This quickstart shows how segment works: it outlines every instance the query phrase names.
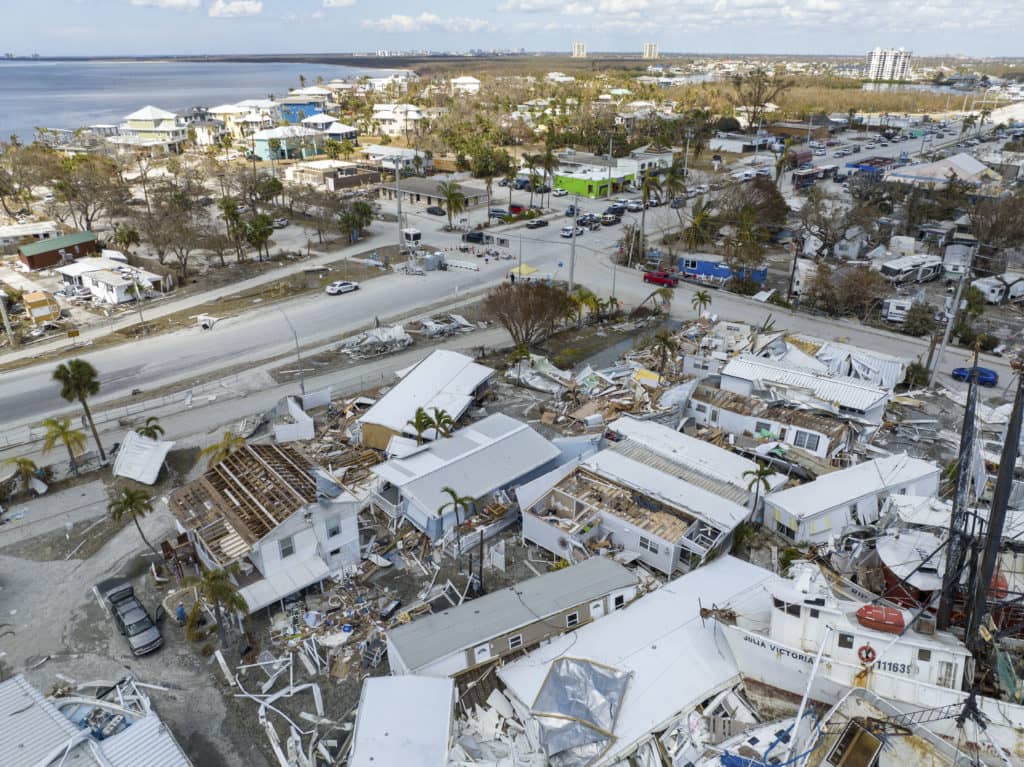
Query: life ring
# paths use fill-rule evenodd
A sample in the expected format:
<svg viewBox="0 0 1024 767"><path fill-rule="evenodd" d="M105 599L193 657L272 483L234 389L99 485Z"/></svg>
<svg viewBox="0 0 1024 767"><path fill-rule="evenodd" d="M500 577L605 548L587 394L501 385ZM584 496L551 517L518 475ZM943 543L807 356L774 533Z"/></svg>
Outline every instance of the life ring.
<svg viewBox="0 0 1024 767"><path fill-rule="evenodd" d="M876 651L869 645L863 645L858 650L858 656L861 662L866 664L871 663L876 659Z"/></svg>

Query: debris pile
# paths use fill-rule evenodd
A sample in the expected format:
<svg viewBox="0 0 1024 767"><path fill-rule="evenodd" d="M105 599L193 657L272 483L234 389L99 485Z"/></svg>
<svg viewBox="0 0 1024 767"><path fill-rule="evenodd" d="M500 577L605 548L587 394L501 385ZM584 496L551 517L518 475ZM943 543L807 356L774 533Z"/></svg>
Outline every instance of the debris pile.
<svg viewBox="0 0 1024 767"><path fill-rule="evenodd" d="M338 349L340 353L357 360L373 358L400 351L412 345L414 340L401 325L375 327L343 342Z"/></svg>

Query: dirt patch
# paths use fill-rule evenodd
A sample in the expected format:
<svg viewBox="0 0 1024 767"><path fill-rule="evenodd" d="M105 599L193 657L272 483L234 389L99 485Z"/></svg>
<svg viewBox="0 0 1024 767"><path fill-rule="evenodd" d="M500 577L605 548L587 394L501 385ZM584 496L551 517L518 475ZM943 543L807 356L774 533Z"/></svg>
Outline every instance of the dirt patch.
<svg viewBox="0 0 1024 767"><path fill-rule="evenodd" d="M39 562L70 559L72 554L77 559L86 559L97 553L109 540L115 534L127 524L127 519L115 524L109 517L105 516L96 519L80 521L71 525L70 529L56 530L1 548L0 554Z"/></svg>

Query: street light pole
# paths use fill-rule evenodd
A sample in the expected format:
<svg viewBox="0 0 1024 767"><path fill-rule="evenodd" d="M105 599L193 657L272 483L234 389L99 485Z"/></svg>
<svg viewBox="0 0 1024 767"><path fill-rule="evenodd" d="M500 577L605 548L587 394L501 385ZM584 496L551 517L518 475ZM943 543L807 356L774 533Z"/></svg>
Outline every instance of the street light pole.
<svg viewBox="0 0 1024 767"><path fill-rule="evenodd" d="M404 240L402 232L402 204L400 186L400 155L395 155L393 158L395 168L396 184L397 215L398 233L398 256L401 257Z"/></svg>
<svg viewBox="0 0 1024 767"><path fill-rule="evenodd" d="M299 377L300 392L303 397L305 396L304 378L304 374L300 348L297 332L284 310L278 307L274 307L282 314L292 333L295 345Z"/></svg>
<svg viewBox="0 0 1024 767"><path fill-rule="evenodd" d="M571 244L569 275L569 291L572 292L574 288L574 275L576 244L576 238L579 203L579 195L576 193L574 203Z"/></svg>
<svg viewBox="0 0 1024 767"><path fill-rule="evenodd" d="M0 314L4 327L12 348L17 347L18 343L17 339L13 332L7 312L6 307L7 295L0 290Z"/></svg>

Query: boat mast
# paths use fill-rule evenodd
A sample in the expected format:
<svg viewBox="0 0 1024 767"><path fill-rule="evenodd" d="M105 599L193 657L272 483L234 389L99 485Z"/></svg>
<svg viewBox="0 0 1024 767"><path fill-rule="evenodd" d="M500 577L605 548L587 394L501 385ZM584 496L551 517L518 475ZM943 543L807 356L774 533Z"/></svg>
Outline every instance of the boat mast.
<svg viewBox="0 0 1024 767"><path fill-rule="evenodd" d="M1007 508L1013 483L1016 461L1018 456L1024 410L1024 376L1018 365L1014 364L1017 375L1017 390L1002 452L987 525L985 550L968 614L968 622L965 638L969 648L975 652L983 648L985 641L979 631L982 621L987 614L987 599L999 559Z"/></svg>
<svg viewBox="0 0 1024 767"><path fill-rule="evenodd" d="M947 630L950 623L955 595L964 567L969 537L967 530L967 497L971 476L971 461L974 455L975 417L978 392L978 351L976 348L972 371L969 377L969 386L960 440L955 489L951 513L946 564L936 622L938 630Z"/></svg>

